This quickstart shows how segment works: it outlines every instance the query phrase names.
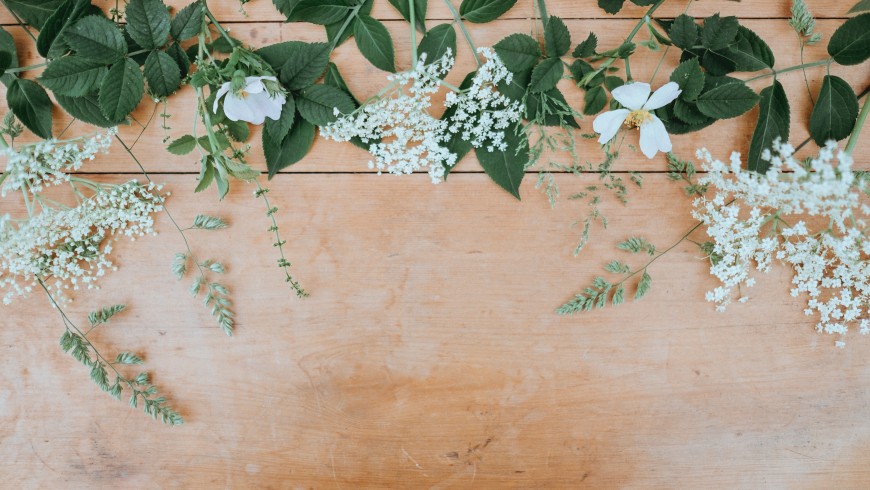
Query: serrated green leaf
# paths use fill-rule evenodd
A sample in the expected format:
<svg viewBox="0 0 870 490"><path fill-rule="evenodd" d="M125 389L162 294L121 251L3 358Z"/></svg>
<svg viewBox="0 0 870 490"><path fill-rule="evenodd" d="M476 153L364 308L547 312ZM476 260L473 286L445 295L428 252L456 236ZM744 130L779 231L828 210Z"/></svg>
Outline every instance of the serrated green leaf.
<svg viewBox="0 0 870 490"><path fill-rule="evenodd" d="M354 25L354 37L358 48L365 58L375 66L380 69L389 72L395 72L395 55L391 36L385 26L379 21L369 16L358 16Z"/></svg>
<svg viewBox="0 0 870 490"><path fill-rule="evenodd" d="M557 87L541 93L528 93L526 97L526 115L528 119L544 125L553 127L568 126L575 128L580 128L573 114L569 112L570 106L561 91Z"/></svg>
<svg viewBox="0 0 870 490"><path fill-rule="evenodd" d="M414 0L415 10L415 21L417 30L425 34L426 32L425 22L428 0ZM389 2L402 16L406 21L410 22L410 6L408 0L389 0Z"/></svg>
<svg viewBox="0 0 870 490"><path fill-rule="evenodd" d="M47 19L41 29L36 43L37 51L43 58L52 58L60 56L66 51L66 43L63 38L63 34L67 27L79 20L90 6L90 0L65 0Z"/></svg>
<svg viewBox="0 0 870 490"><path fill-rule="evenodd" d="M309 151L315 136L315 127L297 113L294 122L290 131L284 139L280 141L268 138L264 131L263 138L263 147L267 165L269 180L279 171L301 160Z"/></svg>
<svg viewBox="0 0 870 490"><path fill-rule="evenodd" d="M186 77L189 72L191 64L190 59L182 47L177 42L170 45L166 52L173 60L178 67L182 78Z"/></svg>
<svg viewBox="0 0 870 490"><path fill-rule="evenodd" d="M684 123L688 125L693 125L702 124L708 121L709 117L701 112L698 108L696 103L680 99L676 99L678 100L674 103L673 114Z"/></svg>
<svg viewBox="0 0 870 490"><path fill-rule="evenodd" d="M870 0L861 0L848 11L848 14L862 12L870 10Z"/></svg>
<svg viewBox="0 0 870 490"><path fill-rule="evenodd" d="M789 136L790 108L787 96L781 82L775 80L773 85L762 90L760 94L760 107L757 125L752 137L747 163L749 170L764 174L769 169L770 163L761 158L763 150L772 148L774 139L779 138L783 141L788 141Z"/></svg>
<svg viewBox="0 0 870 490"><path fill-rule="evenodd" d="M606 13L613 14L617 14L622 8L625 0L598 0L598 6L603 9Z"/></svg>
<svg viewBox="0 0 870 490"><path fill-rule="evenodd" d="M100 108L97 94L91 94L81 97L71 97L55 94L55 98L59 105L69 114L75 118L89 124L104 128L110 128L118 125L120 121L111 121L105 117Z"/></svg>
<svg viewBox="0 0 870 490"><path fill-rule="evenodd" d="M774 67L775 60L774 55L767 43L751 30L740 25L736 39L736 53L737 71L757 71Z"/></svg>
<svg viewBox="0 0 870 490"><path fill-rule="evenodd" d="M166 5L160 0L130 0L125 11L125 16L127 23L127 32L136 43L144 49L158 49L167 43L170 30L170 17Z"/></svg>
<svg viewBox="0 0 870 490"><path fill-rule="evenodd" d="M462 0L459 11L460 15L468 21L474 23L485 23L493 21L511 9L515 4L517 0Z"/></svg>
<svg viewBox="0 0 870 490"><path fill-rule="evenodd" d="M16 79L9 87L7 91L7 104L17 118L36 135L44 139L52 138L52 103L44 89L34 81L25 79Z"/></svg>
<svg viewBox="0 0 870 490"><path fill-rule="evenodd" d="M191 153L196 147L197 141L192 135L185 135L171 142L167 147L167 151L175 155L185 155Z"/></svg>
<svg viewBox="0 0 870 490"><path fill-rule="evenodd" d="M586 58L590 57L594 55L597 48L598 39L595 34L590 32L587 38L582 42L576 46L572 54L574 58Z"/></svg>
<svg viewBox="0 0 870 490"><path fill-rule="evenodd" d="M54 93L74 97L84 96L95 90L100 84L108 69L102 63L75 56L67 56L53 61L48 65L38 79L43 86Z"/></svg>
<svg viewBox="0 0 870 490"><path fill-rule="evenodd" d="M286 101L283 107L279 119L275 120L267 118L263 128L264 138L268 138L275 142L282 141L289 133L293 126L296 115L296 105L294 96L288 92Z"/></svg>
<svg viewBox="0 0 870 490"><path fill-rule="evenodd" d="M424 52L427 55L425 64L428 65L438 61L449 51L455 56L457 49L457 39L455 30L452 24L441 24L431 29L425 34L418 47L418 52L421 56Z"/></svg>
<svg viewBox="0 0 870 490"><path fill-rule="evenodd" d="M540 62L533 70L530 86L530 90L534 92L543 92L555 88L557 84L561 79L564 72L564 65L560 58L549 58Z"/></svg>
<svg viewBox="0 0 870 490"><path fill-rule="evenodd" d="M7 68L7 69L19 67L17 50L14 38L4 29L0 26L0 51L6 52L10 54L10 63ZM7 73L0 76L0 81L8 86L16 79L16 75L11 73Z"/></svg>
<svg viewBox="0 0 870 490"><path fill-rule="evenodd" d="M724 49L735 42L739 27L739 22L735 16L720 17L718 13L706 18L701 33L702 46L712 51L716 51Z"/></svg>
<svg viewBox="0 0 870 490"><path fill-rule="evenodd" d="M607 96L603 87L599 86L588 90L584 96L584 106L583 113L586 115L594 115L601 111L605 106L607 102Z"/></svg>
<svg viewBox="0 0 870 490"><path fill-rule="evenodd" d="M166 97L172 94L180 87L181 79L181 72L176 62L169 55L162 51L152 51L146 60L144 67L144 75L148 83L149 92L156 97Z"/></svg>
<svg viewBox="0 0 870 490"><path fill-rule="evenodd" d="M69 46L78 56L101 62L105 65L112 64L127 55L127 45L124 41L122 33L116 24L102 16L89 16L81 19L64 30L64 39Z"/></svg>
<svg viewBox="0 0 870 490"><path fill-rule="evenodd" d="M669 30L669 37L674 46L685 50L693 47L698 39L699 34L698 27L693 17L683 14L675 19Z"/></svg>
<svg viewBox="0 0 870 490"><path fill-rule="evenodd" d="M312 84L319 79L325 70L329 62L330 46L326 43L307 43L296 41L290 41L264 47L256 52L279 73L279 79L289 90L299 90Z"/></svg>
<svg viewBox="0 0 870 490"><path fill-rule="evenodd" d="M508 36L496 43L493 47L499 58L509 70L515 73L531 69L537 64L542 55L539 43L529 35L517 33Z"/></svg>
<svg viewBox="0 0 870 490"><path fill-rule="evenodd" d="M490 153L485 147L475 148L475 153L481 165L486 173L491 179L518 199L520 199L519 189L524 175L525 166L528 162L529 152L529 146L527 137L516 124L505 130L505 141L508 147L504 151L496 150Z"/></svg>
<svg viewBox="0 0 870 490"><path fill-rule="evenodd" d="M751 89L743 83L733 83L725 85L704 93L697 100L697 108L705 115L718 119L725 119L739 116L751 109L758 101L758 95Z"/></svg>
<svg viewBox="0 0 870 490"><path fill-rule="evenodd" d="M839 141L850 135L856 123L859 111L859 105L858 100L851 86L844 80L836 76L826 75L823 80L819 95L812 113L809 126L810 134L818 145L822 146L829 140Z"/></svg>
<svg viewBox="0 0 870 490"><path fill-rule="evenodd" d="M848 20L835 31L830 40L827 48L830 55L836 62L842 65L857 65L870 58L870 13L864 13Z"/></svg>
<svg viewBox="0 0 870 490"><path fill-rule="evenodd" d="M144 92L144 78L136 62L129 58L114 65L103 79L99 95L99 103L102 111L107 119L115 121L123 120L129 113L133 111L142 99Z"/></svg>
<svg viewBox="0 0 870 490"><path fill-rule="evenodd" d="M292 22L308 22L316 24L326 25L335 23L344 20L353 7L347 0L299 0L288 17L288 20Z"/></svg>
<svg viewBox="0 0 870 490"><path fill-rule="evenodd" d="M677 67L671 75L670 80L680 85L681 93L679 98L689 101L695 100L701 93L704 87L705 81L705 76L701 68L697 58L694 58L683 62Z"/></svg>
<svg viewBox="0 0 870 490"><path fill-rule="evenodd" d="M216 170L210 161L210 157L202 159L201 171L197 181L198 183L193 192L197 193L201 192L208 188L215 179Z"/></svg>
<svg viewBox="0 0 870 490"><path fill-rule="evenodd" d="M737 67L737 53L736 49L726 49L719 51L712 51L708 50L703 53L701 64L707 70L708 74L715 76L723 76L735 71Z"/></svg>
<svg viewBox="0 0 870 490"><path fill-rule="evenodd" d="M64 0L5 0L3 3L27 24L41 31L46 20L64 3Z"/></svg>
<svg viewBox="0 0 870 490"><path fill-rule="evenodd" d="M567 27L560 17L550 16L545 31L545 44L547 53L549 57L557 58L563 56L570 50L571 42L571 37Z"/></svg>
<svg viewBox="0 0 870 490"><path fill-rule="evenodd" d="M197 1L181 9L172 19L170 23L170 35L177 41L183 41L197 36L201 31L204 18L204 11L201 2Z"/></svg>
<svg viewBox="0 0 870 490"><path fill-rule="evenodd" d="M333 110L337 109L341 114L348 114L354 111L355 107L354 101L348 94L341 90L325 84L318 84L306 88L299 92L297 102L297 110L304 119L317 126L323 126L334 122L337 118Z"/></svg>

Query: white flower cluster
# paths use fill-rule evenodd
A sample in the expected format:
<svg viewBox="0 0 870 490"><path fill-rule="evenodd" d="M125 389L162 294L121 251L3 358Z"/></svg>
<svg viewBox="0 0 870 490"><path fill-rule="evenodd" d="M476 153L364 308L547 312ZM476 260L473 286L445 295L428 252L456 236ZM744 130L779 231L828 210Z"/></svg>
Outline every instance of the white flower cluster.
<svg viewBox="0 0 870 490"><path fill-rule="evenodd" d="M0 216L0 287L7 290L2 302L9 304L15 297L29 294L41 279L55 290L59 298L64 299L64 290L95 287L96 279L114 267L109 257L112 247L106 238L122 236L135 237L154 233L152 214L163 209L164 197L160 195L161 187L154 184L142 185L134 180L120 185L96 183L65 173L79 169L85 160L90 160L98 151L106 151L114 131L68 144L46 141L4 152L9 159L7 176L3 186L3 196L8 192L22 193L27 204L27 218L19 219L8 214ZM68 182L72 187L78 204L73 207L64 206L42 195L43 188Z"/></svg>
<svg viewBox="0 0 870 490"><path fill-rule="evenodd" d="M870 333L870 243L866 232L870 208L862 199L862 193L867 193L867 184L852 171L852 159L831 142L821 149L819 155L803 164L795 159L793 146L776 141L772 150L761 156L771 164L765 175L741 169L740 154L732 153L730 165L714 159L707 150L699 150L698 155L709 174L698 182L717 192L712 198L700 198L695 201L693 215L705 225L713 243L711 271L723 284L707 294L707 300L716 302L721 310L730 302L734 287L751 287L755 281L750 275L752 264L758 271L767 271L774 257L794 269L792 297L805 293L809 296L806 315L818 315L817 328L820 332L846 334L849 325L858 325L861 333ZM810 231L809 223L818 223L820 231Z"/></svg>
<svg viewBox="0 0 870 490"><path fill-rule="evenodd" d="M456 107L449 130L452 133L457 134L477 148L486 147L489 152L506 150L507 146L504 140L505 130L522 117L522 103L500 93L496 87L500 83L511 84L513 76L491 48L479 48L478 52L486 58L486 62L480 67L473 78L471 86L468 90L459 93L451 92L446 95L445 107Z"/></svg>
<svg viewBox="0 0 870 490"><path fill-rule="evenodd" d="M430 114L431 96L439 90L442 79L454 65L453 53L449 50L437 61L427 65L425 52L420 58L414 69L388 76L391 83L386 89L351 114L339 117L335 122L321 128L321 134L328 139L344 142L357 138L368 145L373 158L368 167L399 175L427 169L434 184L442 181L446 168L455 165L457 156L445 146L455 133L478 148L486 147L489 151L504 150L504 130L521 118L522 108L520 102L512 100L497 91L495 85L503 81L509 82L512 76L491 49L483 48L480 51L488 60L478 71L469 89L447 95L446 105L453 108L454 115L446 120L440 120Z"/></svg>
<svg viewBox="0 0 870 490"><path fill-rule="evenodd" d="M7 176L0 189L0 193L4 198L9 192L25 191L35 195L45 187L69 182L68 172L79 170L84 162L92 160L99 153L107 153L111 139L117 132L117 128L111 128L104 134L98 134L91 138L74 140L62 143L55 140L47 140L15 149L6 147L0 153L7 158Z"/></svg>

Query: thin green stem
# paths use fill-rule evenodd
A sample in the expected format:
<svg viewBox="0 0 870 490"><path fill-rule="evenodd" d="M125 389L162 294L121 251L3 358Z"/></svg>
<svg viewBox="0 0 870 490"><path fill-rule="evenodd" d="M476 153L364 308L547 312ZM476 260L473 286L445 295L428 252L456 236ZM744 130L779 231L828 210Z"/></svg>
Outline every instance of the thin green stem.
<svg viewBox="0 0 870 490"><path fill-rule="evenodd" d="M408 0L410 25L411 49L412 56L411 65L411 69L413 70L417 64L418 56L416 37L416 23L415 0Z"/></svg>
<svg viewBox="0 0 870 490"><path fill-rule="evenodd" d="M444 0L445 4L452 14L454 21L458 26L472 52L472 54L478 68L482 66L482 65L478 56L477 49L469 33L461 19L460 15L450 0Z"/></svg>
<svg viewBox="0 0 870 490"><path fill-rule="evenodd" d="M655 4L651 6L643 18L639 20L639 21L626 38L624 42L626 43L631 42L643 26L647 24L651 18L653 13L663 4L665 0L658 0ZM615 62L617 58L611 57L603 63L593 72L586 76L588 76L603 72L607 68Z"/></svg>
<svg viewBox="0 0 870 490"><path fill-rule="evenodd" d="M18 24L35 43L37 39L31 31L28 25L10 8L9 8L8 4L6 0L2 0L3 5L13 16Z"/></svg>
<svg viewBox="0 0 870 490"><path fill-rule="evenodd" d="M204 0L202 0L201 3L204 9L206 15L210 21L215 27L221 36L225 38L231 46L235 46L235 42L228 33L222 26L207 6L207 2Z"/></svg>
<svg viewBox="0 0 870 490"><path fill-rule="evenodd" d="M745 84L757 80L771 77L775 77L779 75L793 71L819 66L830 65L833 61L831 58L793 66L777 70L771 70L771 73L767 73L744 80Z"/></svg>
<svg viewBox="0 0 870 490"><path fill-rule="evenodd" d="M649 266L650 266L661 257L672 250L684 241L686 241L690 235L703 225L703 222L699 222L694 226L672 245L661 252L649 261L642 267L624 277L616 286L622 285L624 283L629 279L637 274L647 270Z"/></svg>
<svg viewBox="0 0 870 490"><path fill-rule="evenodd" d="M272 223L270 230L274 233L276 242L273 244L279 250L280 256L277 264L281 267L285 274L285 281L289 283L296 293L298 297L303 298L309 295L291 275L288 270L292 265L286 258L283 246L286 243L281 239L275 214L278 210L272 206L266 195L269 190L264 188L260 185L259 181L255 181L257 188L256 195L263 200L267 209L267 215L270 219Z"/></svg>
<svg viewBox="0 0 870 490"><path fill-rule="evenodd" d="M363 4L363 1L359 4L351 9L351 14L347 18L340 28L338 32L332 41L330 47L330 51L334 50L352 21L356 18Z"/></svg>
<svg viewBox="0 0 870 490"><path fill-rule="evenodd" d="M549 20L549 14L548 16L545 0L537 0L538 13L542 24L545 30Z"/></svg>
<svg viewBox="0 0 870 490"><path fill-rule="evenodd" d="M870 112L870 101L865 101L852 132L845 151L847 154L851 155L856 147L862 130L865 123Z"/></svg>

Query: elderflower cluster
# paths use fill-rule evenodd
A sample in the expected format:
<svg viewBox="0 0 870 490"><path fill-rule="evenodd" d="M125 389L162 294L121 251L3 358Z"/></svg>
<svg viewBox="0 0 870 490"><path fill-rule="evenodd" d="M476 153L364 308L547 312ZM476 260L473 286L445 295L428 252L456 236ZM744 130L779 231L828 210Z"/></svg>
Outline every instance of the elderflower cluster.
<svg viewBox="0 0 870 490"><path fill-rule="evenodd" d="M522 107L521 103L506 96L498 91L497 85L501 83L508 84L512 83L513 75L505 66L491 48L479 48L478 52L486 58L486 62L480 67L471 82L471 87L467 90L459 93L451 92L446 95L445 107L456 107L449 130L452 133L457 134L477 148L486 147L489 152L506 150L505 130L522 118Z"/></svg>
<svg viewBox="0 0 870 490"><path fill-rule="evenodd" d="M340 117L334 122L321 128L321 136L342 142L357 138L367 144L374 160L369 162L369 167L399 175L427 168L434 184L442 180L446 167L456 164L456 156L444 146L448 139L447 122L432 117L427 110L431 107L431 95L438 91L441 78L452 68L454 60L449 50L440 60L427 65L425 52L413 70L390 75L387 79L392 82L385 94L363 105L351 114Z"/></svg>
<svg viewBox="0 0 870 490"><path fill-rule="evenodd" d="M0 194L4 197L11 192L25 191L34 194L41 192L45 187L63 184L70 180L67 172L78 171L85 161L93 160L98 153L107 153L111 139L117 132L117 128L111 128L104 134L98 134L91 138L74 140L64 143L53 140L47 140L15 149L6 147L0 153L7 158L6 179L0 189Z"/></svg>
<svg viewBox="0 0 870 490"><path fill-rule="evenodd" d="M805 314L818 316L817 329L821 332L845 335L849 326L858 324L861 334L870 333L870 244L867 233L870 210L861 193L868 193L867 184L852 171L852 159L831 142L821 149L819 155L802 163L794 159L794 149L789 144L776 141L771 152L766 150L761 157L771 165L765 175L741 169L740 154L732 153L730 165L714 159L707 150L699 150L698 155L709 174L698 182L716 191L714 196L695 200L693 215L707 227L707 234L712 240L711 271L723 284L706 295L722 309L730 302L734 288L749 287L755 283L749 272L753 266L760 271L767 271L774 257L794 269L792 296L805 294L809 297Z"/></svg>

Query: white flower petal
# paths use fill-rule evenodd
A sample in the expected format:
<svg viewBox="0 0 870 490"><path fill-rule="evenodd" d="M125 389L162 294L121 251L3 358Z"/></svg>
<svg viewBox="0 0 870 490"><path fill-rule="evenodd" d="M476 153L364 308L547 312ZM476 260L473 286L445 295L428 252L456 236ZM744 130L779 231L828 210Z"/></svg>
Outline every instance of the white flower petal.
<svg viewBox="0 0 870 490"><path fill-rule="evenodd" d="M651 89L649 84L641 82L632 82L618 87L612 91L613 98L625 107L631 110L638 110L643 107L650 95Z"/></svg>
<svg viewBox="0 0 870 490"><path fill-rule="evenodd" d="M640 149L645 156L650 159L654 158L658 151L667 152L671 152L672 146L669 135L663 123L656 117L652 115L651 119L640 126Z"/></svg>
<svg viewBox="0 0 870 490"><path fill-rule="evenodd" d="M254 116L246 121L256 125L263 124L266 117L276 120L280 118L283 103L277 98L273 98L264 93L250 94L246 100L248 106Z"/></svg>
<svg viewBox="0 0 870 490"><path fill-rule="evenodd" d="M225 99L224 106L224 111L228 119L235 121L241 120L250 122L255 117L253 112L249 106L246 99L239 98L233 94L228 94Z"/></svg>
<svg viewBox="0 0 870 490"><path fill-rule="evenodd" d="M681 90L676 82L670 82L657 89L644 105L643 108L647 110L654 110L662 107L668 104L677 98L681 94Z"/></svg>
<svg viewBox="0 0 870 490"><path fill-rule="evenodd" d="M631 111L624 109L617 109L619 110L608 111L597 116L593 122L593 130L601 135L598 141L600 144L604 144L611 140L616 134Z"/></svg>
<svg viewBox="0 0 870 490"><path fill-rule="evenodd" d="M220 99L230 90L231 86L230 82L225 82L227 83L222 84L215 97L213 105L213 112L217 114L218 104Z"/></svg>
<svg viewBox="0 0 870 490"><path fill-rule="evenodd" d="M265 87L262 81L262 77L246 77L245 80L246 85L245 90L248 94L260 93L264 91Z"/></svg>

